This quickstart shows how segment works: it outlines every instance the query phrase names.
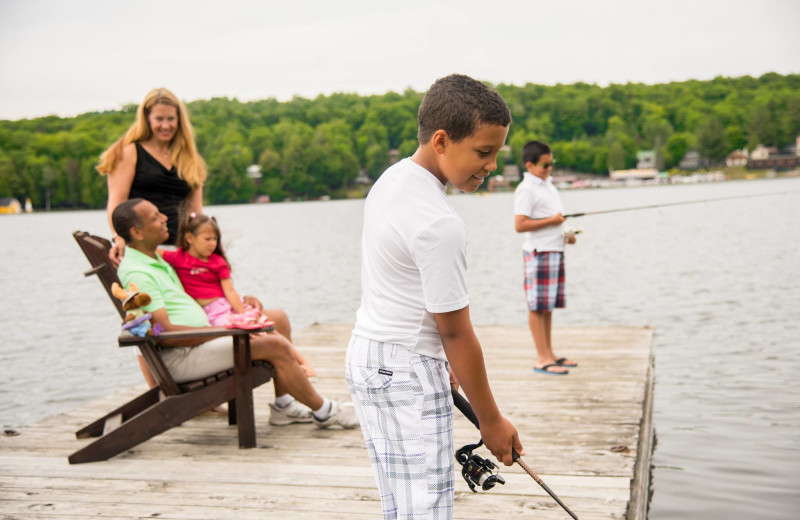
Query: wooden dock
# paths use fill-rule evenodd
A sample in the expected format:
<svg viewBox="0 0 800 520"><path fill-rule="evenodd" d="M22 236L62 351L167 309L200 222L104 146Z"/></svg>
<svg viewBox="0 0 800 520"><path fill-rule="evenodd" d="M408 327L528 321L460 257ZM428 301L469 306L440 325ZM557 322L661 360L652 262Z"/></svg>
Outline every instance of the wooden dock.
<svg viewBox="0 0 800 520"><path fill-rule="evenodd" d="M258 448L238 450L236 428L221 414L207 413L108 461L69 466L67 456L88 441L74 438L74 431L144 390L136 387L18 430L21 435L0 437L0 516L3 520L111 518L208 519L380 519L380 502L360 430L320 430L311 425L269 426L268 404L274 397L270 384L255 390ZM648 495L650 454L652 447L652 331L648 328L610 327L554 329L556 352L578 359L580 366L563 378L532 373L533 348L527 327L477 327L476 331L484 347L491 384L502 411L518 428L527 454L524 460L582 520L601 519L645 520ZM473 495L459 474L456 478L455 519L523 518L560 519L570 518L518 465L500 468L507 484ZM296 334L294 341L319 371L313 383L327 397L349 399L344 378L344 355L352 325L315 325ZM477 429L456 411L456 447L478 441Z"/></svg>

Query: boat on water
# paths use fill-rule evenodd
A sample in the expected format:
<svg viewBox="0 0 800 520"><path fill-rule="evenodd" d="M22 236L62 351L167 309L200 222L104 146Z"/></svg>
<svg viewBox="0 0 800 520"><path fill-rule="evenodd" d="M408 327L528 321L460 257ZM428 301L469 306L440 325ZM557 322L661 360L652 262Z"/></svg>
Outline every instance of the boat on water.
<svg viewBox="0 0 800 520"><path fill-rule="evenodd" d="M17 214L22 213L22 206L19 201L15 198L6 197L4 198L0 198L0 214Z"/></svg>

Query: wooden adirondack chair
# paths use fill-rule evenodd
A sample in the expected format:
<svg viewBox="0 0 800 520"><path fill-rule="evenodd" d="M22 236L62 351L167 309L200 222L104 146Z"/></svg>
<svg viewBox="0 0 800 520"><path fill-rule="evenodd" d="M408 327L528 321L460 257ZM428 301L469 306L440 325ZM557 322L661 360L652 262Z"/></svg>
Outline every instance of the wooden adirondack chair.
<svg viewBox="0 0 800 520"><path fill-rule="evenodd" d="M188 333L162 333L158 339L180 339L216 336L226 334L232 337L234 356L234 368L201 380L178 384L172 377L161 359L156 341L129 335L119 336L119 346L135 346L139 348L159 386L153 388L76 432L76 438L99 437L68 457L71 464L105 460L133 447L159 434L223 403L228 402L229 424L238 424L239 448L253 448L256 444L252 389L268 381L274 376L274 368L264 361L251 361L250 333L272 330L272 327L255 330L245 330L210 327L206 330ZM111 284L120 281L107 256L112 244L107 240L78 230L72 234L93 267L84 276L97 275L121 317L125 316L121 303L111 292Z"/></svg>

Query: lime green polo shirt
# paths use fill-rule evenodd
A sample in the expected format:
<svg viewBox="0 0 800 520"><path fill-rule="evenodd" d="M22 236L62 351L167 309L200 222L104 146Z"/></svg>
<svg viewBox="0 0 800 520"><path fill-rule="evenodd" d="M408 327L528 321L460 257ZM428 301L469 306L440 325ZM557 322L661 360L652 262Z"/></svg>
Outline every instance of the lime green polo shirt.
<svg viewBox="0 0 800 520"><path fill-rule="evenodd" d="M148 312L165 308L171 323L179 325L197 327L206 327L210 326L208 318L202 307L186 293L174 269L159 255L155 259L131 247L126 247L124 256L119 266L117 274L126 290L132 281L140 292L148 293L152 299L151 303L143 308Z"/></svg>

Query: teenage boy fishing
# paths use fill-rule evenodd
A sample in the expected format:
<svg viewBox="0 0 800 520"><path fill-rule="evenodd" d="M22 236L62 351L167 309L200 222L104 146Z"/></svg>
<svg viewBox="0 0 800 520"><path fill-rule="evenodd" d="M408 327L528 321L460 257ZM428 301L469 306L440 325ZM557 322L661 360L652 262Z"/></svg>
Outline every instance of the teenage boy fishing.
<svg viewBox="0 0 800 520"><path fill-rule="evenodd" d="M514 198L515 230L524 235L523 251L524 255L524 286L529 312L528 316L529 326L537 351L537 362L532 370L536 373L560 376L569 374L567 367L577 367L576 361L555 355L552 346L552 313L555 308L565 308L565 273L564 254L565 244L576 244L576 234L566 232L563 203L550 175L555 161L549 145L539 141L529 141L523 146L522 159L526 169L523 180L516 189Z"/></svg>
<svg viewBox="0 0 800 520"><path fill-rule="evenodd" d="M387 169L370 191L365 203L362 242L362 298L346 359L347 379L378 483L384 519L452 518L454 489L451 376L461 385L479 420L481 436L488 450L507 466L512 464L512 448L524 455L516 428L500 413L489 386L481 346L471 325L466 278L466 227L446 196L446 184L473 193L495 167L497 154L505 142L511 119L509 109L498 93L480 82L463 75L453 75L437 80L424 97L418 113L418 150L412 155Z"/></svg>

